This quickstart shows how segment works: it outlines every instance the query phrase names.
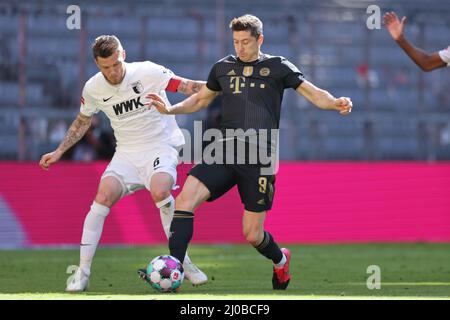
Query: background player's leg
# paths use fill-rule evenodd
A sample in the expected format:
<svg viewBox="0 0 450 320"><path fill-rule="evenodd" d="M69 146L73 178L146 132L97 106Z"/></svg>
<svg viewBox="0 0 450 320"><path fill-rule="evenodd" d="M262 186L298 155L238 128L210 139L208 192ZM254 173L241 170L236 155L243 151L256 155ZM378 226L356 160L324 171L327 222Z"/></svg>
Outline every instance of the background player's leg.
<svg viewBox="0 0 450 320"><path fill-rule="evenodd" d="M89 276L93 257L101 236L105 219L109 212L112 205L116 203L122 196L123 192L123 187L120 181L116 177L108 176L101 180L97 194L89 212L86 217L84 222L82 238L80 246L80 267L85 274Z"/></svg>
<svg viewBox="0 0 450 320"><path fill-rule="evenodd" d="M193 212L198 206L210 197L210 192L203 183L193 176L189 175L185 183L181 192L176 199L174 218L173 218L170 229L171 235L169 238L169 244L170 254L181 261L184 261L187 248L193 234Z"/></svg>

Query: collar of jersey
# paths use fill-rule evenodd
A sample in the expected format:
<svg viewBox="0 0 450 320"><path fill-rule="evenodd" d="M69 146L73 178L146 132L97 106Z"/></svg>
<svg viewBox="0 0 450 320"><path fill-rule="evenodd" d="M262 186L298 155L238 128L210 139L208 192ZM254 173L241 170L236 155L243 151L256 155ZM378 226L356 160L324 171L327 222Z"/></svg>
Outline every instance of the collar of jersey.
<svg viewBox="0 0 450 320"><path fill-rule="evenodd" d="M260 57L256 60L248 62L243 62L245 61L240 60L240 58L236 56L236 59L239 63L247 65L252 65L256 64L260 62L265 58L265 54L261 52Z"/></svg>

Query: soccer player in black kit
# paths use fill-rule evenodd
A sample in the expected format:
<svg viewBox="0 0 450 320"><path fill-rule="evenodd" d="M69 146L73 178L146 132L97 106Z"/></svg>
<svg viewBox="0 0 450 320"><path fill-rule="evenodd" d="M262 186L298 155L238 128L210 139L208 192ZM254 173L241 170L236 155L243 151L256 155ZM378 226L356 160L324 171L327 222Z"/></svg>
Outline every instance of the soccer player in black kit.
<svg viewBox="0 0 450 320"><path fill-rule="evenodd" d="M280 112L284 89L292 88L316 106L322 109L338 111L342 115L348 115L352 109L352 102L348 97L335 98L328 92L318 88L306 80L301 72L291 63L283 57L265 54L260 51L263 40L263 24L256 16L245 15L231 20L230 27L232 31L236 56L230 55L217 62L211 69L207 83L198 93L173 106L168 106L156 95L150 94L148 108L155 107L163 114L183 114L192 113L206 107L218 94L222 94L222 119L220 128L224 133L233 129L241 129L246 132L261 132L261 129L272 130L279 128ZM275 174L262 173L263 164L258 159L258 163L215 163L211 164L201 163L192 168L180 194L176 199L175 212L171 225L169 243L170 254L182 261L193 234L193 223L194 211L205 201L216 200L237 184L241 200L245 208L243 216L243 232L247 240L258 252L274 262L272 283L275 290L283 290L287 288L291 277L289 271L290 253L288 249L279 247L270 233L263 228L267 211L271 209L274 192ZM240 141L250 137L245 134L231 138ZM267 143L259 143L258 148L273 145L274 140ZM233 159L237 161L239 157L234 150ZM252 156L246 150L245 160ZM218 143L230 140L225 133L225 138Z"/></svg>

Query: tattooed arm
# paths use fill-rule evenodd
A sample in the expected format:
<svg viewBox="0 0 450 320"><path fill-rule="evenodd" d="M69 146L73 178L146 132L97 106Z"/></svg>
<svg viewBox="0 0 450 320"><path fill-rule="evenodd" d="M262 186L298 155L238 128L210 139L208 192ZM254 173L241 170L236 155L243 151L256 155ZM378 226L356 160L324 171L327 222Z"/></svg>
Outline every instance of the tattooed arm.
<svg viewBox="0 0 450 320"><path fill-rule="evenodd" d="M79 113L68 130L63 140L55 151L46 154L41 157L39 164L42 168L47 170L51 164L56 163L60 159L62 155L82 138L89 128L91 124L92 117L86 116L81 113Z"/></svg>
<svg viewBox="0 0 450 320"><path fill-rule="evenodd" d="M62 154L70 148L75 144L82 138L89 128L91 124L92 117L86 116L81 113L78 113L77 117L72 124L68 130L63 140L58 147L56 151L60 152Z"/></svg>
<svg viewBox="0 0 450 320"><path fill-rule="evenodd" d="M179 84L177 88L177 92L179 92L189 96L190 95L194 94L200 91L201 89L206 83L205 81L196 81L184 78L177 78L181 81Z"/></svg>

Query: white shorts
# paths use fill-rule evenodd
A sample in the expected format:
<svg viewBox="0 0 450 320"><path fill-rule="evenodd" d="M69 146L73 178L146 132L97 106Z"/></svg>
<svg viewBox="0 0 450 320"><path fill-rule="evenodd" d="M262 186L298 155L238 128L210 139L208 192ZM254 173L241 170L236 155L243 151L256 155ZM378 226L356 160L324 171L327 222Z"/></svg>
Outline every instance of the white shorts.
<svg viewBox="0 0 450 320"><path fill-rule="evenodd" d="M171 175L175 185L177 177L177 173L176 168L178 164L178 151L174 148L168 145L162 145L151 150L138 152L130 152L116 151L112 159L105 170L101 178L102 179L109 176L114 176L120 181L123 187L123 192L122 197L144 188L150 191L150 182L152 175L158 172L165 172Z"/></svg>

